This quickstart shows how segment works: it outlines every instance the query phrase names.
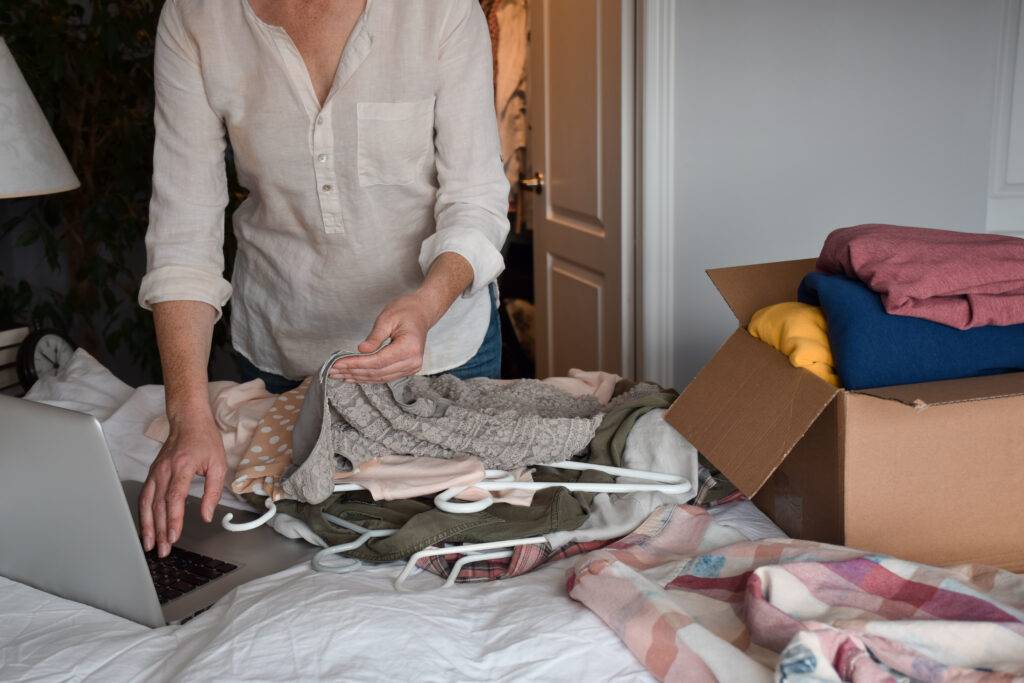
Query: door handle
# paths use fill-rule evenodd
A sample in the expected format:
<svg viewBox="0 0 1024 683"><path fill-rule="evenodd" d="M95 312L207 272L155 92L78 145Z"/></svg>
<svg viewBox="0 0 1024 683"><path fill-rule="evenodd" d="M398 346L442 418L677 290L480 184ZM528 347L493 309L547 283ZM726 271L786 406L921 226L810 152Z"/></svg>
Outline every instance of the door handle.
<svg viewBox="0 0 1024 683"><path fill-rule="evenodd" d="M540 194L543 192L544 184L544 175L542 172L538 172L534 174L534 176L529 178L523 177L519 179L519 185L522 189Z"/></svg>

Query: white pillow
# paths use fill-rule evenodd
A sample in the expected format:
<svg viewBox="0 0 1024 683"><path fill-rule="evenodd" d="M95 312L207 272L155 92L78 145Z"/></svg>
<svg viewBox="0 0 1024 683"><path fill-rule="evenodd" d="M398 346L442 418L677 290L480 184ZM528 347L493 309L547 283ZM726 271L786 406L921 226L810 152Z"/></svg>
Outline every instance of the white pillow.
<svg viewBox="0 0 1024 683"><path fill-rule="evenodd" d="M74 353L70 362L55 373L48 373L39 378L24 397L29 400L86 413L102 421L110 417L133 394L133 389L120 380L86 351L80 347Z"/></svg>

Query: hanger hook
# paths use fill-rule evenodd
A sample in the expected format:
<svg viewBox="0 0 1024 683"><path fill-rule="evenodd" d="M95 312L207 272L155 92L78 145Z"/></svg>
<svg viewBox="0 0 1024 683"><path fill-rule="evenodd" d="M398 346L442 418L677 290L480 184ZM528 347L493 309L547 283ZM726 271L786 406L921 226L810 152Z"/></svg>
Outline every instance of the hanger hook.
<svg viewBox="0 0 1024 683"><path fill-rule="evenodd" d="M494 500L490 493L478 500L465 502L453 502L452 499L467 488L474 488L474 486L453 487L445 490L435 496L434 501L435 507L442 511L452 513L461 513L465 514L479 512L488 508L493 504Z"/></svg>
<svg viewBox="0 0 1024 683"><path fill-rule="evenodd" d="M256 519L248 522L238 523L232 523L233 513L227 513L223 518L221 524L224 529L235 532L255 529L265 524L276 515L277 511L276 505L270 497L267 497L265 502L266 512Z"/></svg>

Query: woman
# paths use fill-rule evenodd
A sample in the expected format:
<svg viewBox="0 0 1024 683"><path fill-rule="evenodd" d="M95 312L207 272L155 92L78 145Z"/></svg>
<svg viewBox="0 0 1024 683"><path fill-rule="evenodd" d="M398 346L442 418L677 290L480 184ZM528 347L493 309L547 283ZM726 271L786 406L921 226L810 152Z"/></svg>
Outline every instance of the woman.
<svg viewBox="0 0 1024 683"><path fill-rule="evenodd" d="M247 378L261 376L272 390L283 392L314 371L332 350L352 348L371 355L342 359L330 371L335 379L382 383L414 373L454 372L461 376L498 376L500 347L492 283L504 266L499 250L507 234L507 184L502 167L494 113L489 35L483 13L475 0L168 0L161 15L155 58L156 105L153 192L147 237L148 271L141 285L139 304L153 310L165 380L170 436L151 469L139 501L144 546L165 556L180 534L184 502L193 475L206 476L202 514L210 522L226 472L224 452L208 403L206 370L213 326L232 294L232 340ZM227 200L224 153L229 139L240 181L250 194L233 216L238 248L231 285L223 278L223 213Z"/></svg>

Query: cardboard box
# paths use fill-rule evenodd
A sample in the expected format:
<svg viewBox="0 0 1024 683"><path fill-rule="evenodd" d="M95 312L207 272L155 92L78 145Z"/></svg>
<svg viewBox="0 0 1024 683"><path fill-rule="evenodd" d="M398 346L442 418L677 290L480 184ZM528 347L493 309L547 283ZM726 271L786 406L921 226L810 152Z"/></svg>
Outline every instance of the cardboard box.
<svg viewBox="0 0 1024 683"><path fill-rule="evenodd" d="M748 334L745 327L754 312L770 304L794 300L799 281L814 268L814 259L710 270L708 274L741 324L668 411L666 418L790 536L851 546L930 564L944 565L974 562L1024 571L1024 373L850 391L835 388L809 372L790 365L786 356Z"/></svg>

